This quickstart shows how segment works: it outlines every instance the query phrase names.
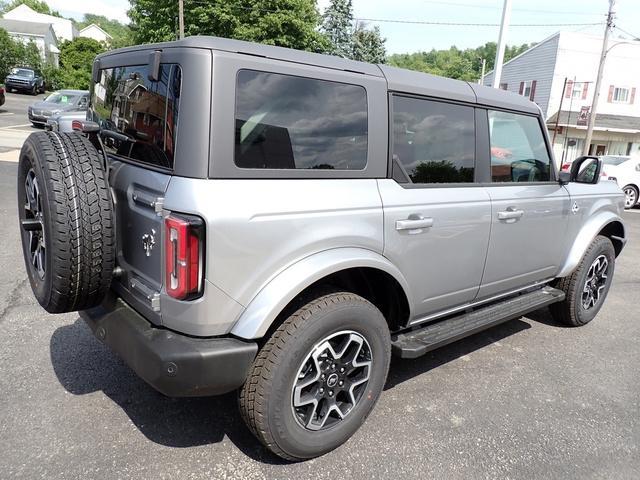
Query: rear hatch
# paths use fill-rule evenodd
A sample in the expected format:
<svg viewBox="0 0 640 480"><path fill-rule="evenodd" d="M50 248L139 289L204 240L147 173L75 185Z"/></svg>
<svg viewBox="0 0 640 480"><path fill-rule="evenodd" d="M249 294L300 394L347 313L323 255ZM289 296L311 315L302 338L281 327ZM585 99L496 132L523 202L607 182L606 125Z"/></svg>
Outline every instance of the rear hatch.
<svg viewBox="0 0 640 480"><path fill-rule="evenodd" d="M167 174L153 171L129 163L111 161L110 184L115 197L117 248L117 264L120 272L115 279L113 286L124 299L150 319L160 324L159 311L163 275L162 236L163 232L162 205L163 197L171 177Z"/></svg>
<svg viewBox="0 0 640 480"><path fill-rule="evenodd" d="M114 199L116 214L117 256L117 272L112 285L118 294L147 318L155 323L161 323L160 310L160 297L163 285L163 224L162 209L163 197L173 173L174 150L180 87L180 66L173 64L162 64L155 76L150 70L154 67L144 64L102 69L92 91L91 116L101 127L100 136L109 160L109 180Z"/></svg>

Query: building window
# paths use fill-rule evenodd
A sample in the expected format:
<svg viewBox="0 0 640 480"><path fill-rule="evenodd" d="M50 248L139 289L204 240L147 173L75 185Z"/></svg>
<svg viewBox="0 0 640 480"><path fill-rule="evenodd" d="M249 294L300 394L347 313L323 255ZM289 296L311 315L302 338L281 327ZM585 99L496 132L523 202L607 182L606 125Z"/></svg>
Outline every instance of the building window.
<svg viewBox="0 0 640 480"><path fill-rule="evenodd" d="M499 88L506 91L507 89L508 91L508 84L506 83L500 83L499 86Z"/></svg>
<svg viewBox="0 0 640 480"><path fill-rule="evenodd" d="M612 101L616 103L628 103L629 99L629 90L628 88L620 87L615 87L613 92L613 96Z"/></svg>
<svg viewBox="0 0 640 480"><path fill-rule="evenodd" d="M582 95L583 89L583 83L574 83L572 89L572 98L575 99L580 99Z"/></svg>
<svg viewBox="0 0 640 480"><path fill-rule="evenodd" d="M533 101L535 96L536 86L537 80L527 81L520 82L519 94L529 99L529 100Z"/></svg>

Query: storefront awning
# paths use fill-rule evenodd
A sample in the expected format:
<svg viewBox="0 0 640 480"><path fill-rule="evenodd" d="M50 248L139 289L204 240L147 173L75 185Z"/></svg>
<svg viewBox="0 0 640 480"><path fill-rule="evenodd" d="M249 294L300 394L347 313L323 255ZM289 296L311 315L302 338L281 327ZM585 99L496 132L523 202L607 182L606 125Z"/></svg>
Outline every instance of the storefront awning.
<svg viewBox="0 0 640 480"><path fill-rule="evenodd" d="M600 131L607 131L623 133L640 133L640 117L627 116L607 114L597 114L594 129ZM578 125L578 118L581 112L575 111L563 111L560 112L560 117L558 121L558 126L563 127L569 127L587 130L587 125ZM547 119L547 126L550 128L555 128L558 112Z"/></svg>

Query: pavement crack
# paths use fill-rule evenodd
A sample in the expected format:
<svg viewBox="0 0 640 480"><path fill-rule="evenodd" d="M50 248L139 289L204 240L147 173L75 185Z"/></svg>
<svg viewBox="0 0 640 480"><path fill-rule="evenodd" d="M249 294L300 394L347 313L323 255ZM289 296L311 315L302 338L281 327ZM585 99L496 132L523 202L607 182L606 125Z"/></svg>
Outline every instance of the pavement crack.
<svg viewBox="0 0 640 480"><path fill-rule="evenodd" d="M7 300L6 304L0 311L0 324L4 319L6 314L13 308L18 305L13 305L18 302L20 289L26 285L28 278L24 278L14 286L11 290L7 296Z"/></svg>

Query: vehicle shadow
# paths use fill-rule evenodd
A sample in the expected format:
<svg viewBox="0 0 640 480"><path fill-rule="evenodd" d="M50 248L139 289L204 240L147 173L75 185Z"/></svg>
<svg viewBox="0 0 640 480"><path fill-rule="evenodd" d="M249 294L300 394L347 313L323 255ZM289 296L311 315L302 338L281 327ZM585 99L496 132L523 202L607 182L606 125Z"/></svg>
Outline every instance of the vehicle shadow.
<svg viewBox="0 0 640 480"><path fill-rule="evenodd" d="M78 319L74 323L58 328L50 338L50 351L52 366L61 385L69 392L75 395L83 395L101 391L121 408L128 415L132 422L149 440L168 447L185 448L219 443L226 437L245 454L254 460L270 464L283 464L288 463L263 448L247 429L240 416L236 403L236 393L215 397L183 398L169 398L157 392L142 380L112 352L95 338L82 319Z"/></svg>
<svg viewBox="0 0 640 480"><path fill-rule="evenodd" d="M435 369L443 365L510 336L531 328L531 325L522 319L517 319L496 326L430 352L423 356L415 359L405 359L392 357L391 365L384 390L392 389L399 384Z"/></svg>
<svg viewBox="0 0 640 480"><path fill-rule="evenodd" d="M101 391L122 409L136 426L149 440L168 447L185 448L219 443L226 437L245 454L254 460L269 464L289 464L261 446L248 430L241 419L236 403L236 393L215 397L189 398L168 398L157 392L142 380L114 354L94 337L90 330L81 319L77 319L74 323L58 328L50 338L50 352L53 369L61 385L71 394L84 395ZM526 321L513 320L449 345L417 359L393 359L385 387L386 390L465 355L531 327Z"/></svg>

